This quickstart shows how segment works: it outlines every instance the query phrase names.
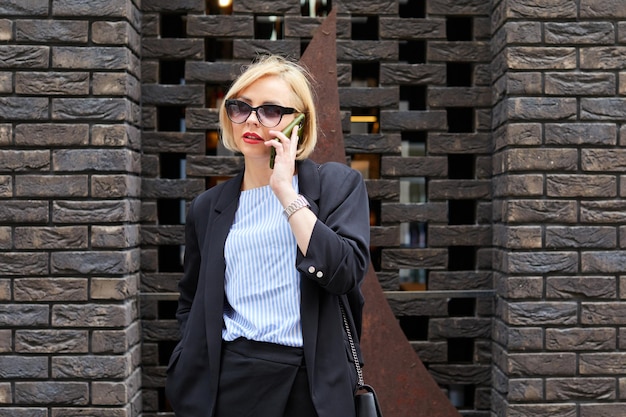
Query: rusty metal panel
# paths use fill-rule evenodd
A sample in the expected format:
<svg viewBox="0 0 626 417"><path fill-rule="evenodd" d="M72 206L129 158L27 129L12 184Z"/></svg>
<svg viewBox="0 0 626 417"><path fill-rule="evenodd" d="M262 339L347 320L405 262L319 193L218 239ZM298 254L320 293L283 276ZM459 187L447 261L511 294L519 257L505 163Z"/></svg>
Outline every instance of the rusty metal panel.
<svg viewBox="0 0 626 417"><path fill-rule="evenodd" d="M423 364L409 343L389 306L372 265L371 264L363 286L363 292L366 300L361 344L366 364L364 368L365 381L376 389L385 417L460 417L460 413L450 402ZM334 8L318 29L301 59L301 63L310 70L316 82L319 123L322 133L312 159L320 163L334 161L345 163L346 159L342 134L336 68L336 12Z"/></svg>

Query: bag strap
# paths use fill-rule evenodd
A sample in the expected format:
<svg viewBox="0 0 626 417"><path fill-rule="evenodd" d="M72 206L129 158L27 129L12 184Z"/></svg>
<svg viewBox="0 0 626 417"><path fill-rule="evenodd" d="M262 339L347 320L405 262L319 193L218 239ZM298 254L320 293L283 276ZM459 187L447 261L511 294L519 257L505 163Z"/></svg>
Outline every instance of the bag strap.
<svg viewBox="0 0 626 417"><path fill-rule="evenodd" d="M343 304L343 300L339 297L339 302L343 320L344 326L349 342L356 369L358 379L357 384L358 384L357 391L366 386L364 380L355 344L352 335L348 321L346 315L345 309Z"/></svg>

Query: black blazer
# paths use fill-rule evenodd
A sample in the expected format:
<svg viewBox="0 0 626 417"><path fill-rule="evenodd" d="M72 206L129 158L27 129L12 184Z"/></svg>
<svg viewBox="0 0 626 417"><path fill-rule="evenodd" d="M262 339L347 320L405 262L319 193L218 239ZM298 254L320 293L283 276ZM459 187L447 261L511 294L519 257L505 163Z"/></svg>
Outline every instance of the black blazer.
<svg viewBox="0 0 626 417"><path fill-rule="evenodd" d="M320 417L344 417L354 415L353 393L356 385L356 374L339 307L340 296L347 307L347 315L355 334L360 335L363 301L360 286L369 266L369 203L364 183L360 174L347 166L339 163L316 164L309 160L297 162L299 177L299 192L306 197L318 219L314 227L306 257L298 249L295 265L301 274L301 314L304 353L313 402ZM236 212L243 177L243 173L206 191L191 202L186 221L185 272L179 284L180 297L177 315L180 325L181 339L172 354L167 372L166 395L178 417L207 417L213 415L218 384L223 320L225 263L224 256L224 245Z"/></svg>

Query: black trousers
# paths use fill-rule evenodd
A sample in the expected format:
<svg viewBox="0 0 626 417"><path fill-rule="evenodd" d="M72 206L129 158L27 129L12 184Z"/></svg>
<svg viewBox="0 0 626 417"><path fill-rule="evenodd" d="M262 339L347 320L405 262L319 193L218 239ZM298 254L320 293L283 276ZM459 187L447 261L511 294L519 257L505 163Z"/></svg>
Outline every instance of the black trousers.
<svg viewBox="0 0 626 417"><path fill-rule="evenodd" d="M223 342L220 374L215 417L318 417L311 398L302 349L268 343L252 341L240 338L232 342Z"/></svg>

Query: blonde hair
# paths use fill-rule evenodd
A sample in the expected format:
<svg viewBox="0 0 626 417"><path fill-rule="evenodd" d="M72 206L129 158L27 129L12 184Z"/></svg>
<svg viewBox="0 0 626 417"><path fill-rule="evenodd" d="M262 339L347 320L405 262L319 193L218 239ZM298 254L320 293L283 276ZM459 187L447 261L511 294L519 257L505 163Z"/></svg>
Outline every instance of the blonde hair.
<svg viewBox="0 0 626 417"><path fill-rule="evenodd" d="M276 55L265 55L249 65L246 69L232 85L222 101L219 110L219 121L221 128L221 135L224 146L231 151L239 152L233 134L232 125L226 113L225 104L226 100L236 97L245 89L258 80L264 77L273 76L278 77L287 83L294 93L294 107L300 112L305 113L305 118L302 136L299 141L296 159L300 160L305 159L313 152L317 141L317 121L311 82L312 77L306 69L298 64Z"/></svg>

